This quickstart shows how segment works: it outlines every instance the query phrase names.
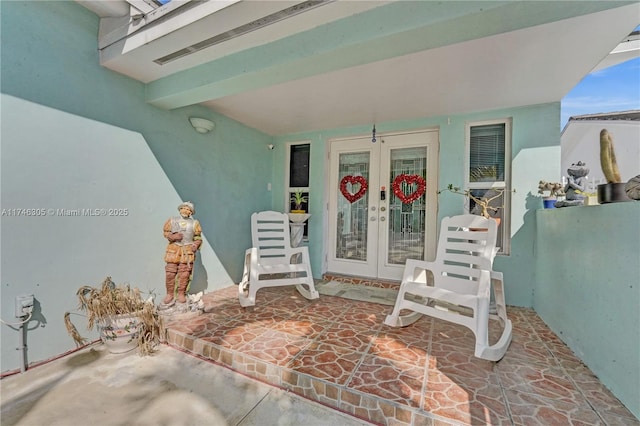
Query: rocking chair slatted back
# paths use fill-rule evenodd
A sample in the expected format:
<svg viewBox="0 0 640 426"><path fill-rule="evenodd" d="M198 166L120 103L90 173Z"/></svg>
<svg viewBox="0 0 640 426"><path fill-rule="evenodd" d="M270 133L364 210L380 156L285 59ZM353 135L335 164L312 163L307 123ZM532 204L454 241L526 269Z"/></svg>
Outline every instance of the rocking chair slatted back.
<svg viewBox="0 0 640 426"><path fill-rule="evenodd" d="M259 249L258 253L263 264L273 264L282 263L286 257L286 251L290 244L290 233L288 217L278 212L263 212L261 216L252 221L252 242L253 246ZM271 216L264 213L276 213Z"/></svg>
<svg viewBox="0 0 640 426"><path fill-rule="evenodd" d="M493 258L495 254L494 248L496 243L497 225L494 220L485 225L484 218L476 216L474 218L470 218L465 222L460 220L456 217L443 220L440 237L441 242L438 246L436 261L439 265L438 271L440 275L439 279L434 281L434 286L447 288L458 293L467 294L478 294L478 287L481 277L481 270L491 270Z"/></svg>

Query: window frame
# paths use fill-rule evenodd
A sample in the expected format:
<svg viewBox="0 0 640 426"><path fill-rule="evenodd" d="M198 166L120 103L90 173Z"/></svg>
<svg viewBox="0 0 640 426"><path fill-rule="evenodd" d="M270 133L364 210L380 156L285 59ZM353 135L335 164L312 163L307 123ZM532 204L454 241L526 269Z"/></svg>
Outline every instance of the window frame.
<svg viewBox="0 0 640 426"><path fill-rule="evenodd" d="M512 210L511 203L511 195L512 191L511 187L512 145L512 118L501 118L497 119L478 121L469 121L465 123L465 150L464 181L465 189L469 190L482 189L504 189L503 200L502 219L499 226L502 228L502 237L497 243L500 248L498 255L510 255L511 251L511 214ZM504 125L505 134L504 135L504 180L489 182L470 182L470 176L471 154L471 130L473 127L486 126L488 125ZM464 207L465 212L470 213L469 209L470 204L467 200Z"/></svg>
<svg viewBox="0 0 640 426"><path fill-rule="evenodd" d="M289 213L291 209L291 196L293 192L300 191L306 192L308 195L306 206L306 213L310 212L311 194L309 186L305 187L291 187L290 184L291 162L292 147L299 145L309 145L309 185L311 181L311 140L302 141L290 142L286 144L285 173L284 208L285 212ZM308 223L311 218L305 222L303 241L308 242Z"/></svg>

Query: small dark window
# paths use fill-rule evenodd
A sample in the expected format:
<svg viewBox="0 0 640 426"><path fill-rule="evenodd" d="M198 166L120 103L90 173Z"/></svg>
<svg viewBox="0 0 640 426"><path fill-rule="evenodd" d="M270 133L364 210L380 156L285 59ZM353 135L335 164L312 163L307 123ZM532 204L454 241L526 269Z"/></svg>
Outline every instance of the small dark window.
<svg viewBox="0 0 640 426"><path fill-rule="evenodd" d="M290 164L289 187L309 187L309 171L310 149L310 144L301 144L297 145L292 145L290 155Z"/></svg>

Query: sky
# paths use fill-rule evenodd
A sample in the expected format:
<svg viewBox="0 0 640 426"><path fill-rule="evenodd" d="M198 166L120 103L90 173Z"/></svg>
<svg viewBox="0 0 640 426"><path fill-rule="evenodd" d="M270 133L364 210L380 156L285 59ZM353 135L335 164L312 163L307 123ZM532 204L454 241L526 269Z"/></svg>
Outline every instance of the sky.
<svg viewBox="0 0 640 426"><path fill-rule="evenodd" d="M613 112L631 110L640 110L640 56L608 68L597 71L588 75L561 100L561 129L563 129L571 116L587 114Z"/></svg>

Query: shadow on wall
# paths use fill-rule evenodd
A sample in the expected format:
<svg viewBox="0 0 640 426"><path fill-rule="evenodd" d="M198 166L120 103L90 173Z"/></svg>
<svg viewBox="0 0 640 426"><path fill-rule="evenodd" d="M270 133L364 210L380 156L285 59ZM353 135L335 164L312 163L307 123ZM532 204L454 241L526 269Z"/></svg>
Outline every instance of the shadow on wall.
<svg viewBox="0 0 640 426"><path fill-rule="evenodd" d="M14 297L23 294L33 294L50 320L48 327L30 331L30 357L35 360L44 359L67 350L69 341L63 322L51 318L63 318L64 312L73 311L77 303L75 292L82 284L98 282L106 276L112 276L115 281L127 282L141 289L146 287L164 289L164 253L166 241L162 236L162 226L168 215L177 215L176 208L182 201L141 134L74 115L2 94L2 174L1 205L8 213L3 215L1 224L2 244L2 283L1 312L14 312ZM208 280L213 277L219 285L233 283L210 244L205 239L199 257L195 289L212 289ZM15 333L2 333L2 369L17 367L3 361L15 359Z"/></svg>
<svg viewBox="0 0 640 426"><path fill-rule="evenodd" d="M200 254L198 255L194 263L193 272L193 276L191 284L190 283L189 293L197 293L201 291L206 291L208 284L208 278L207 271L202 262Z"/></svg>
<svg viewBox="0 0 640 426"><path fill-rule="evenodd" d="M535 283L535 261L534 257L535 249L535 211L542 207L540 198L528 192L525 203L526 208L521 225L511 239L511 256L497 256L495 260L495 269L503 272L505 276L505 295L507 305L521 306L529 308L533 307L533 298Z"/></svg>

